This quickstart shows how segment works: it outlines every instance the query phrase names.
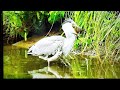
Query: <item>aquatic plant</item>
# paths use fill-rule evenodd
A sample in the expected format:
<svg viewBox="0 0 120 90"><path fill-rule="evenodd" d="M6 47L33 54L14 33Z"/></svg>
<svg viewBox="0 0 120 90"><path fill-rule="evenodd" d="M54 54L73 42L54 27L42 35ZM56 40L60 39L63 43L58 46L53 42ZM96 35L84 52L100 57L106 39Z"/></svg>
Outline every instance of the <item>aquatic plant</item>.
<svg viewBox="0 0 120 90"><path fill-rule="evenodd" d="M73 16L73 18L78 25L82 28L86 30L86 34L82 35L80 35L78 40L76 41L75 46L78 47L81 45L81 52L83 52L92 49L90 50L95 50L96 54L96 55L99 59L99 61L103 61L107 59L115 60L119 60L120 58L120 57L118 57L120 50L120 43L119 45L120 39L120 14L116 13L118 12L109 11L111 12L105 11L76 11ZM104 54L104 57L100 57L103 56ZM115 54L116 52L116 56Z"/></svg>
<svg viewBox="0 0 120 90"><path fill-rule="evenodd" d="M91 71L91 70L88 70L89 74L90 75L86 74L88 75L82 73L81 75L80 73L85 70L83 70L80 63L78 65L78 63L81 59L79 60L77 59L72 62L70 67L74 77L77 78L81 78L86 77L88 78L94 76L92 77L101 78L113 77L108 74L105 73L109 72L103 67L105 67L106 64L112 65L114 68L114 62L119 62L120 58L120 14L119 12L111 11L75 11L70 17L74 18L73 19L81 28L86 30L86 33L84 34L80 34L78 39L76 40L75 45L74 44L75 49L80 49L80 54L82 55L86 54L84 53L90 51L95 51L95 53L93 56L92 53L89 53L88 55L86 55L90 57L88 61L89 62L93 59L91 58L95 56L95 65L99 65L96 67L104 70L97 70L101 72L97 72L100 74L97 74L93 75ZM116 76L114 71L111 70L112 75L114 74L115 76L114 77L116 78L119 76ZM89 68L90 69L91 69L91 65L89 63L88 65L90 65ZM84 60L85 62L85 57ZM102 75L104 76L99 76ZM90 54L92 55L89 55ZM77 60L79 61L76 61ZM105 74L102 74L103 73Z"/></svg>

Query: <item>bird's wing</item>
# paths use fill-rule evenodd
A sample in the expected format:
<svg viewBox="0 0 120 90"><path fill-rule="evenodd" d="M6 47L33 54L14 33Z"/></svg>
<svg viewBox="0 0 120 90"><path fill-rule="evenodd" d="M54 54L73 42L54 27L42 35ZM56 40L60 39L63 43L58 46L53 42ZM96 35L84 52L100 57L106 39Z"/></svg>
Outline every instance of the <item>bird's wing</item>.
<svg viewBox="0 0 120 90"><path fill-rule="evenodd" d="M42 55L51 55L52 54L53 55L57 52L58 48L62 48L64 41L64 37L60 36L52 36L50 37L44 38L40 40L28 50L28 53L31 52L31 54L35 55L39 55L37 56Z"/></svg>

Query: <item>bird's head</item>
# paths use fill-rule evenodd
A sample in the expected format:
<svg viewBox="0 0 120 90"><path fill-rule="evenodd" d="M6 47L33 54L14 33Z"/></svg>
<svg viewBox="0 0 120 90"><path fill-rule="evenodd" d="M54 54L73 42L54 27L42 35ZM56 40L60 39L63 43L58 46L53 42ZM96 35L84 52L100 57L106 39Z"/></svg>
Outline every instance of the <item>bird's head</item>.
<svg viewBox="0 0 120 90"><path fill-rule="evenodd" d="M72 34L76 35L76 36L83 31L72 19L69 18L65 19L65 20L62 25L62 28L66 35L67 33L70 34L68 33Z"/></svg>

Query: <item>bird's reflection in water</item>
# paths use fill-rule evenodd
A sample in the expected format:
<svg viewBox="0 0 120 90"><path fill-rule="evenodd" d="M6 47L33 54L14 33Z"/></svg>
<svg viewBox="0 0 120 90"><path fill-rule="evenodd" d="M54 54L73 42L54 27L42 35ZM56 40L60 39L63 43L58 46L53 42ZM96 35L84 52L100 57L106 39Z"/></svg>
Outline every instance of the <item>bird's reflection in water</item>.
<svg viewBox="0 0 120 90"><path fill-rule="evenodd" d="M56 65L57 66L49 66L48 68L48 66L38 70L28 71L29 74L32 75L33 80L34 79L47 78L71 78L70 73L69 75L69 70L68 70L64 68L62 68Z"/></svg>

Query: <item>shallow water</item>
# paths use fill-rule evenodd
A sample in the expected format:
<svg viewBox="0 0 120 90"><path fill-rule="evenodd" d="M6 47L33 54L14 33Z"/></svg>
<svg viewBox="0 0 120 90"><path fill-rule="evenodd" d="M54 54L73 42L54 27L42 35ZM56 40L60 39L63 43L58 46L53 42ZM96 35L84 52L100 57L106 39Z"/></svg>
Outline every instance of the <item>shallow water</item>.
<svg viewBox="0 0 120 90"><path fill-rule="evenodd" d="M74 55L75 60L72 60L72 67L74 68L70 68L61 63L59 62L61 61L55 61L51 63L50 62L50 67L48 67L47 62L47 61L42 60L39 58L35 56L27 55L27 49L19 48L18 47L9 45L10 46L4 46L3 51L3 71L4 73L3 78L6 79L23 79L42 78L120 78L120 64L118 63L112 66L111 64L106 63L102 65L95 63L97 62L93 59L89 60L89 58L81 57L80 56L76 57Z"/></svg>
<svg viewBox="0 0 120 90"><path fill-rule="evenodd" d="M3 78L9 79L18 78L55 78L57 77L57 78L62 77L63 79L65 73L65 75L67 74L64 72L68 72L69 71L68 68L67 68L62 64L58 64L60 63L54 62L50 63L49 71L50 70L49 72L48 70L48 66L47 68L48 64L47 61L42 60L39 58L35 56L27 55L27 49L19 48L15 46L4 46L3 51L3 65L4 73ZM55 72L56 73L57 73L59 77L56 76ZM68 76L69 78L69 75Z"/></svg>

